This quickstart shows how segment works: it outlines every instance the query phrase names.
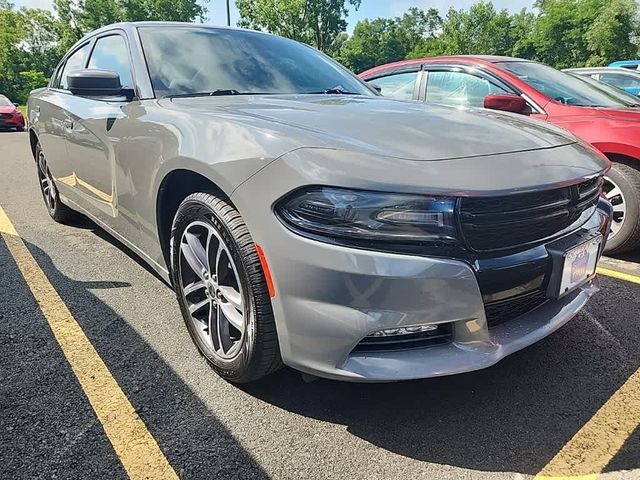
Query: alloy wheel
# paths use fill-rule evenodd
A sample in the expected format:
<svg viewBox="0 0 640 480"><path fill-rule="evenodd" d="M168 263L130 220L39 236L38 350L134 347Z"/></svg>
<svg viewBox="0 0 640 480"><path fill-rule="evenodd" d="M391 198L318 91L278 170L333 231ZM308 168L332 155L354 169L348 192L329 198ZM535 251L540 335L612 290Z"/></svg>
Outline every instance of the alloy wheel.
<svg viewBox="0 0 640 480"><path fill-rule="evenodd" d="M610 178L606 176L604 186L604 192L607 199L613 206L613 216L612 220L610 238L612 238L619 233L623 225L627 210L625 198L621 188Z"/></svg>
<svg viewBox="0 0 640 480"><path fill-rule="evenodd" d="M50 211L54 211L56 206L56 192L54 183L47 165L46 157L41 150L38 155L38 175L43 196Z"/></svg>
<svg viewBox="0 0 640 480"><path fill-rule="evenodd" d="M179 254L179 270L182 294L188 308L189 317L201 341L214 355L224 360L231 360L241 352L246 332L246 316L241 283L236 266L227 245L212 225L199 221L194 221L185 229L181 239Z"/></svg>

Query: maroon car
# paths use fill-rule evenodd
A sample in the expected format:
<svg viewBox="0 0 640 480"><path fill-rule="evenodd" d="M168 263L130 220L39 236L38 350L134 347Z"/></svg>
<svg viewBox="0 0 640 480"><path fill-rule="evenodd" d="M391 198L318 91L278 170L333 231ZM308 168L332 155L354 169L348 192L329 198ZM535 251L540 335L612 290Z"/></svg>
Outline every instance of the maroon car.
<svg viewBox="0 0 640 480"><path fill-rule="evenodd" d="M383 95L406 100L415 100L464 108L487 108L523 114L563 127L592 145L612 161L612 168L606 179L605 192L614 209L612 229L606 252L622 252L640 248L640 107L638 103L627 103L577 78L540 63L514 58L494 56L449 56L405 61L374 68L359 75L363 79L376 85Z"/></svg>
<svg viewBox="0 0 640 480"><path fill-rule="evenodd" d="M22 114L15 104L10 101L7 97L0 95L0 129L7 129L14 128L18 131L23 131L25 127L25 121Z"/></svg>

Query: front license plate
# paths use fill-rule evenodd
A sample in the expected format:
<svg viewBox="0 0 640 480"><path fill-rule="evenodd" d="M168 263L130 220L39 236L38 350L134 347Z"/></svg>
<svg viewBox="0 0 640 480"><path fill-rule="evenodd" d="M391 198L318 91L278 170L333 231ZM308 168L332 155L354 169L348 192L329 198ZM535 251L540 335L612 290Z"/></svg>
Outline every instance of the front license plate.
<svg viewBox="0 0 640 480"><path fill-rule="evenodd" d="M602 241L602 237L597 237L568 251L565 255L559 294L561 296L568 293L584 283L595 275L600 247Z"/></svg>

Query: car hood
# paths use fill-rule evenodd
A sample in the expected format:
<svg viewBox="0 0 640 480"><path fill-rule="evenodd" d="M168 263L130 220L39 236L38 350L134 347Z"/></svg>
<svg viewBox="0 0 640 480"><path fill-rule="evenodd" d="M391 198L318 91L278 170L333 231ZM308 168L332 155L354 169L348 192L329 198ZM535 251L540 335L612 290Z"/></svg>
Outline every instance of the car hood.
<svg viewBox="0 0 640 480"><path fill-rule="evenodd" d="M572 106L568 108L565 107L559 114L553 115L553 119L556 119L568 122L573 121L595 121L599 120L608 121L640 122L640 107L617 108L619 109L600 107L580 107ZM640 104L640 97L638 101Z"/></svg>
<svg viewBox="0 0 640 480"><path fill-rule="evenodd" d="M16 113L17 109L15 106L0 106L0 114L5 113Z"/></svg>
<svg viewBox="0 0 640 480"><path fill-rule="evenodd" d="M289 148L320 147L357 151L412 160L439 160L494 155L548 148L574 143L574 139L557 127L520 116L481 109L473 111L398 101L377 97L334 95L258 95L248 96L206 97L160 100L161 105L193 115L246 124L272 132L291 144Z"/></svg>

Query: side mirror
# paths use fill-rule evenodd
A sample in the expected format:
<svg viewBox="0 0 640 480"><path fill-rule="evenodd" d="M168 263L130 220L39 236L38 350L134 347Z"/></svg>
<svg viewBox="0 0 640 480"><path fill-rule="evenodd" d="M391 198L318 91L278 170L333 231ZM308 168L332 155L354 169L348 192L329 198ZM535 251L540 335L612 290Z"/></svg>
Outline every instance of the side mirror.
<svg viewBox="0 0 640 480"><path fill-rule="evenodd" d="M525 99L518 95L512 94L490 94L484 98L484 108L489 109L509 112L528 115L531 114L531 110Z"/></svg>
<svg viewBox="0 0 640 480"><path fill-rule="evenodd" d="M122 96L132 96L130 90L123 89L118 73L113 71L93 69L85 69L72 72L67 76L67 81L68 87L72 94L80 96L93 97Z"/></svg>
<svg viewBox="0 0 640 480"><path fill-rule="evenodd" d="M19 107L19 103L15 103L14 101L13 105L16 107Z"/></svg>

